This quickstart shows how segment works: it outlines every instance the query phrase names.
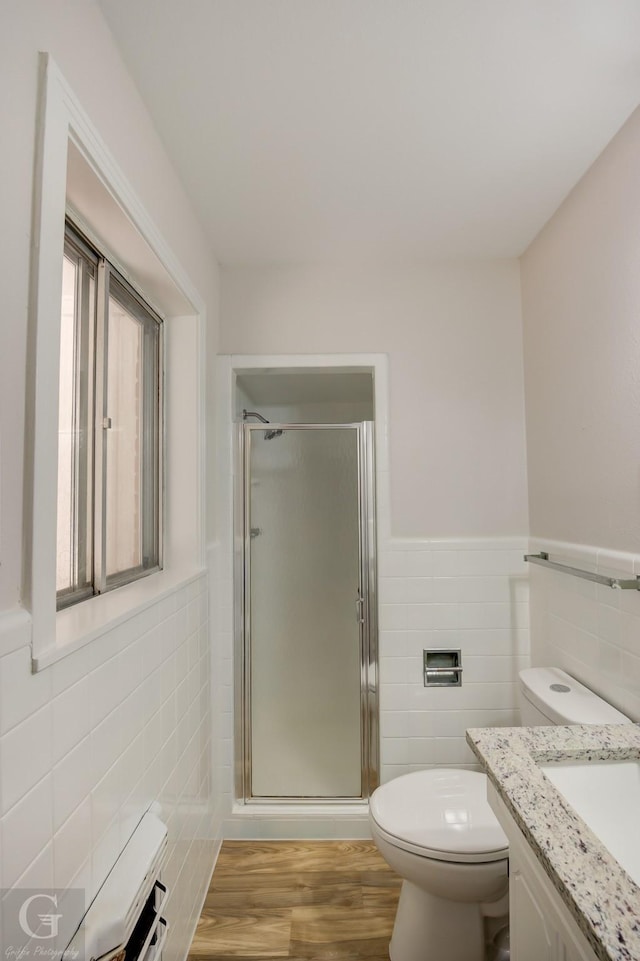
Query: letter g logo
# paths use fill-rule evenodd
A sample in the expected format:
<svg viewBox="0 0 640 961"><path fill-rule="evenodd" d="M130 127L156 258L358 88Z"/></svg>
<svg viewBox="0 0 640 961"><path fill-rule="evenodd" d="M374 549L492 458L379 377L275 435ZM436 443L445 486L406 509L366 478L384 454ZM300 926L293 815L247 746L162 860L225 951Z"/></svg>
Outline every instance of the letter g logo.
<svg viewBox="0 0 640 961"><path fill-rule="evenodd" d="M56 908L58 907L57 896L43 893L39 893L31 896L24 901L19 912L19 922L22 929L30 938L41 940L49 939L57 937L58 933L58 922L62 914L49 913L39 914L37 916L40 923L37 931L32 930L28 917L28 911L31 904L38 899L45 899L51 903ZM46 933L42 934L38 933L44 926Z"/></svg>

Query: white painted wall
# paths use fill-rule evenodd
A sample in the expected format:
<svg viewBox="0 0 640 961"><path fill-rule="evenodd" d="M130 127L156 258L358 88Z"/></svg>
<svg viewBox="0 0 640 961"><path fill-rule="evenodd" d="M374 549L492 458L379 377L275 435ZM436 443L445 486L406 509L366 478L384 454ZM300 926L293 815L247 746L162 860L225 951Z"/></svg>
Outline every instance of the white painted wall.
<svg viewBox="0 0 640 961"><path fill-rule="evenodd" d="M640 551L640 499L639 494L640 432L637 425L640 406L640 340L638 322L640 299L640 185L636 176L640 151L640 111L636 111L521 259L525 335L526 395L531 528L534 535L628 551Z"/></svg>
<svg viewBox="0 0 640 961"><path fill-rule="evenodd" d="M117 161L207 304L210 324L208 349L213 357L216 351L217 277L213 256L133 83L126 70L96 3L90 2L31 0L23 4L13 3L3 9L0 42L2 89L0 108L4 146L0 160L0 198L2 205L3 233L1 268L3 279L3 315L0 327L0 471L0 610L18 603L21 594L24 414L27 314L38 71L38 51L51 53Z"/></svg>
<svg viewBox="0 0 640 961"><path fill-rule="evenodd" d="M0 654L0 759L2 766L0 799L1 887L77 884L92 897L144 808L159 798L171 832L167 878L175 889L168 915L172 925L168 958L184 957L215 854L211 838L212 816L209 614L204 573L170 591L75 653L32 676L30 669L28 618L14 615L22 598L23 547L25 539L23 460L25 447L25 389L27 366L29 264L32 239L32 198L39 50L51 53L105 143L206 304L209 320L208 351L216 355L217 276L213 256L98 9L94 2L32 0L4 5L0 35L0 121L3 132L1 171L3 315L0 330Z"/></svg>
<svg viewBox="0 0 640 961"><path fill-rule="evenodd" d="M640 186L637 175L640 158L640 111L636 111L553 217L522 258L522 272L529 483L531 532L538 547L545 547L593 569L640 572L640 432L637 425L640 406L640 339L638 321L640 302ZM640 595L600 589L565 577L537 572L532 577L532 649L535 663L557 663L640 719L640 700L637 695L640 672Z"/></svg>
<svg viewBox="0 0 640 961"><path fill-rule="evenodd" d="M519 273L518 261L506 260L474 265L450 265L341 271L317 268L224 268L221 275L221 352L246 354L379 352L389 354L390 391L391 525L395 536L456 537L521 535L527 528L526 484Z"/></svg>

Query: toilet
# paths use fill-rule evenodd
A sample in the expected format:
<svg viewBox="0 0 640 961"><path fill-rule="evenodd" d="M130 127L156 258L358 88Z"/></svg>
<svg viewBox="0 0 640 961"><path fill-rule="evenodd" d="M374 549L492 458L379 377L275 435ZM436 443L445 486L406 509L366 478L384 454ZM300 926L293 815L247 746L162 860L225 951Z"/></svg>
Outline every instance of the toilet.
<svg viewBox="0 0 640 961"><path fill-rule="evenodd" d="M490 961L501 956L493 939L508 924L508 842L486 799L486 775L474 771L450 768L424 770L401 776L377 788L370 800L370 822L373 838L383 858L404 879L389 949L390 961ZM523 726L590 723L595 724L633 723L628 718L563 671L553 668L530 668L519 673L519 701Z"/></svg>

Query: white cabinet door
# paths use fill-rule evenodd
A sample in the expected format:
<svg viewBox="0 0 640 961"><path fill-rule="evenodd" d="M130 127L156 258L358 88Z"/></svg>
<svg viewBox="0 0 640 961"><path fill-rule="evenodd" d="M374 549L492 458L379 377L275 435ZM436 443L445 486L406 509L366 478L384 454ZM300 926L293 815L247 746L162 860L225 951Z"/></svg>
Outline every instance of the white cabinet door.
<svg viewBox="0 0 640 961"><path fill-rule="evenodd" d="M515 961L556 961L554 951L555 939L548 908L547 899L540 892L517 863L511 857L510 864L510 934L511 958Z"/></svg>
<svg viewBox="0 0 640 961"><path fill-rule="evenodd" d="M491 785L488 794L490 804L509 840L510 928L511 961L598 961L596 956L538 860L518 827Z"/></svg>

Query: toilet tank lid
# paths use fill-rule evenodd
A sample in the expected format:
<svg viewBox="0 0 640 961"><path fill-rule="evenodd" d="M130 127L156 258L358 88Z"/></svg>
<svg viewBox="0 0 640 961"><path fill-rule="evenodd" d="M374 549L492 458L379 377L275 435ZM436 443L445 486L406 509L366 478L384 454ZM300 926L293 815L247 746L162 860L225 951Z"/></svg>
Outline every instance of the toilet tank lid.
<svg viewBox="0 0 640 961"><path fill-rule="evenodd" d="M526 698L553 723L558 725L579 724L609 724L632 723L629 718L592 691L558 668L530 668L519 672L521 694Z"/></svg>

